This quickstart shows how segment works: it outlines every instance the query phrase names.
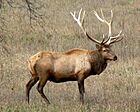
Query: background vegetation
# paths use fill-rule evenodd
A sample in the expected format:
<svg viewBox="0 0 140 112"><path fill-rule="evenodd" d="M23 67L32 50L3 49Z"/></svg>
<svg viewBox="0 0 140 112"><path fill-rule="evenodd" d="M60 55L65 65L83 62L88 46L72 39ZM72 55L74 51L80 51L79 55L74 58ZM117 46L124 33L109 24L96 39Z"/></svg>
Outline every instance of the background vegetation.
<svg viewBox="0 0 140 112"><path fill-rule="evenodd" d="M140 112L140 0L24 0L0 0L0 111L3 112L70 112L119 112ZM78 100L79 98L78 88L76 82L69 82L58 84L48 82L45 87L45 92L52 104L49 106L46 105L34 87L31 91L31 101L29 106L25 100L25 86L30 78L30 75L28 71L26 61L30 56L39 51L43 50L60 51L64 51L75 47L87 49L95 49L95 44L93 43L85 37L80 29L72 18L69 12L71 11L80 10L81 6L86 11L85 26L90 35L100 40L103 34L107 34L108 30L106 26L98 21L95 17L92 11L94 10L99 11L101 7L108 18L109 16L111 8L114 13L113 34L117 34L122 29L125 36L122 42L115 44L112 49L115 51L119 58L117 62L110 62L106 70L101 75L89 77L85 83L86 88L85 105L81 106Z"/></svg>

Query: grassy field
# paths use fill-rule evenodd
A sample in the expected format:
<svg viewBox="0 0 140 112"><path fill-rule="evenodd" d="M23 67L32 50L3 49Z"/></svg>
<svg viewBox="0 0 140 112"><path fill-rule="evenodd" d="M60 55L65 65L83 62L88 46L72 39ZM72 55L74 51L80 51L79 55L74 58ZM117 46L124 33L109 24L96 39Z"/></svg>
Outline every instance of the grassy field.
<svg viewBox="0 0 140 112"><path fill-rule="evenodd" d="M140 0L40 0L40 5L42 6L38 11L43 15L42 19L38 18L36 20L32 20L32 25L31 27L28 14L25 9L13 8L9 6L4 2L3 7L0 11L0 16L5 19L0 19L0 34L2 35L0 38L0 112L73 112L140 112L140 42ZM32 55L37 52L42 50L59 51L64 51L73 48L95 49L95 44L87 39L74 21L70 15L70 11L80 10L81 6L85 10L87 15L85 18L85 26L89 34L99 40L101 40L102 34L106 34L107 36L108 31L107 27L99 22L95 17L92 11L95 10L99 11L101 7L106 15L109 16L109 11L112 9L114 13L113 34L116 34L122 29L125 35L123 41L114 45L112 48L115 52L119 59L115 62L110 62L106 70L101 74L96 76L92 76L86 79L85 84L86 93L85 98L85 103L82 107L79 102L79 96L78 87L76 82L69 82L57 84L52 82L48 82L45 87L45 93L49 99L52 105L47 106L37 91L35 85L31 91L30 98L30 104L29 106L25 100L25 86L30 78L30 74L27 68L27 64L26 60ZM19 3L22 3L22 0L19 0Z"/></svg>

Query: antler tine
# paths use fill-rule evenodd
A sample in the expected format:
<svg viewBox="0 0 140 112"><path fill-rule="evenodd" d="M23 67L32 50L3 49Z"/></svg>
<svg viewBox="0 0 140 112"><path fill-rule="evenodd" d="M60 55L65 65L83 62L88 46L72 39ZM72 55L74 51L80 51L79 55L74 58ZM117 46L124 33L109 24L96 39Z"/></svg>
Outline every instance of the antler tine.
<svg viewBox="0 0 140 112"><path fill-rule="evenodd" d="M104 22L108 23L105 19L102 9L100 9L102 17L104 21Z"/></svg>
<svg viewBox="0 0 140 112"><path fill-rule="evenodd" d="M84 33L85 33L85 31L83 27L82 26L85 13L85 10L82 17L82 21L80 21L81 17L80 19L82 11L82 7L79 12L77 19L76 16L76 12L74 10L74 13L70 12L70 13L74 19L78 24Z"/></svg>
<svg viewBox="0 0 140 112"><path fill-rule="evenodd" d="M84 10L83 15L81 21L83 27L84 22L85 12Z"/></svg>
<svg viewBox="0 0 140 112"><path fill-rule="evenodd" d="M98 19L102 22L104 22L104 20L100 17L96 11L94 11L94 13L97 18Z"/></svg>
<svg viewBox="0 0 140 112"><path fill-rule="evenodd" d="M108 39L105 41L105 39L103 39L104 41L101 42L106 43L107 42L112 34L112 21L113 21L113 11L111 10L111 19L110 19L110 22L109 22L105 19L102 9L100 11L101 12L101 18L95 10L94 13L98 20L100 21L107 24L109 28ZM104 41L105 41L105 42Z"/></svg>
<svg viewBox="0 0 140 112"><path fill-rule="evenodd" d="M82 10L82 8L81 8L78 15L78 20L80 21L81 14Z"/></svg>
<svg viewBox="0 0 140 112"><path fill-rule="evenodd" d="M110 24L113 20L113 11L111 9L111 17Z"/></svg>
<svg viewBox="0 0 140 112"><path fill-rule="evenodd" d="M112 37L111 38L111 39L115 39L116 40L119 36L120 38L121 33L122 35L122 29L116 36Z"/></svg>
<svg viewBox="0 0 140 112"><path fill-rule="evenodd" d="M110 37L109 41L105 44L113 44L113 43L121 41L123 38L124 33L123 35L122 33L122 29L116 36L112 37Z"/></svg>
<svg viewBox="0 0 140 112"><path fill-rule="evenodd" d="M104 34L103 35L103 40L100 42L103 44L106 38Z"/></svg>
<svg viewBox="0 0 140 112"><path fill-rule="evenodd" d="M99 42L99 41L95 39L90 37L86 31L83 25L84 23L85 11L83 11L83 15L81 17L82 11L82 7L79 12L78 17L76 17L76 13L74 12L75 13L70 12L70 13L74 19L78 24L84 33L89 39L98 44L101 44L101 42Z"/></svg>

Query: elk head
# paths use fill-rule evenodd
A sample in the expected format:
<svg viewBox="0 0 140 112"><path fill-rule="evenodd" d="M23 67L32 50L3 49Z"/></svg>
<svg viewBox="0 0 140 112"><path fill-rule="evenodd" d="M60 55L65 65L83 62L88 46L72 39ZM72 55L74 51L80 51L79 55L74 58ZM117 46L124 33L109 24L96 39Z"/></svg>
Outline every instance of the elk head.
<svg viewBox="0 0 140 112"><path fill-rule="evenodd" d="M111 18L109 22L105 19L102 9L101 12L101 16L102 16L101 18L95 10L94 13L98 20L106 24L107 24L107 25L109 29L109 31L108 36L104 36L104 35L103 33L103 37L102 41L99 41L94 38L91 38L85 29L83 23L84 25L84 21L85 11L82 11L82 8L79 12L78 17L76 17L76 12L72 13L71 11L70 13L75 21L77 22L79 26L87 37L92 41L96 43L96 47L105 60L113 60L113 61L117 60L117 57L111 49L111 45L114 43L121 41L123 39L122 32L121 30L116 36L112 36L112 27L113 17L113 13L111 9Z"/></svg>

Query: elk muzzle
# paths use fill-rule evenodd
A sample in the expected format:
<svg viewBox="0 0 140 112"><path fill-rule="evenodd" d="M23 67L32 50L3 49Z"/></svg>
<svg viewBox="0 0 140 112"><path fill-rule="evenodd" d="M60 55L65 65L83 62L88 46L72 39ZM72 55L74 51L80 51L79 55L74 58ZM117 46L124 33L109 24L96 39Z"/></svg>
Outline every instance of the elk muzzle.
<svg viewBox="0 0 140 112"><path fill-rule="evenodd" d="M114 56L113 61L116 61L117 60L117 56Z"/></svg>

